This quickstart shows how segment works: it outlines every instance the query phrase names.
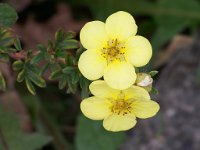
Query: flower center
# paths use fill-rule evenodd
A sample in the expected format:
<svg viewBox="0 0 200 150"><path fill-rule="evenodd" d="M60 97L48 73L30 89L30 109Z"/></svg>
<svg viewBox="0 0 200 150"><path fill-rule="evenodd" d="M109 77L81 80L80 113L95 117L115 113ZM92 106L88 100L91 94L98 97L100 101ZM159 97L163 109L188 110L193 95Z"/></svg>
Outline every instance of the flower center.
<svg viewBox="0 0 200 150"><path fill-rule="evenodd" d="M121 61L125 61L124 53L125 47L124 48L124 43L120 42L116 39L112 39L108 41L107 42L107 43L105 47L103 47L102 52L102 54L101 55L108 60L107 61L108 64L114 61L115 60Z"/></svg>
<svg viewBox="0 0 200 150"><path fill-rule="evenodd" d="M131 113L132 109L131 105L132 103L132 101L130 100L126 100L124 99L124 95L123 93L119 93L121 94L119 95L117 100L112 101L112 105L113 104L111 108L111 111L116 114L121 115L125 115L129 113Z"/></svg>

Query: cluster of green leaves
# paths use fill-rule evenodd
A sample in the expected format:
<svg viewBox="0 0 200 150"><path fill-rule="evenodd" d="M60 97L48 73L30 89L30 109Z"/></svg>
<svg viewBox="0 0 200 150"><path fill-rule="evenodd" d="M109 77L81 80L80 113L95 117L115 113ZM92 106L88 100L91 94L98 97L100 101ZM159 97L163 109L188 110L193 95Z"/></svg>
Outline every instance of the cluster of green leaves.
<svg viewBox="0 0 200 150"><path fill-rule="evenodd" d="M49 80L58 80L58 85L59 89L66 89L66 93L75 93L78 87L82 88L81 93L82 97L87 97L88 93L88 89L89 81L82 76L79 71L77 67L77 62L80 55L84 50L79 43L75 38L75 32L65 32L61 30L55 33L55 41L48 41L48 45L46 46L39 44L36 51L30 50L26 51L22 49L20 41L18 37L14 36L12 29L9 28L14 24L18 17L16 12L13 8L6 4L0 4L0 60L6 62L13 62L13 69L18 72L17 79L18 82L21 82L25 81L27 88L31 94L36 95L35 85L42 88L46 87L46 82L43 76L46 71L50 71ZM0 90L6 90L6 84L5 79L2 73L0 71ZM20 58L13 58L12 55L13 53L20 55Z"/></svg>
<svg viewBox="0 0 200 150"><path fill-rule="evenodd" d="M46 83L43 75L48 71L50 71L48 79L51 80L58 80L58 86L60 90L66 89L66 92L75 94L79 85L81 88L83 98L88 95L88 89L89 81L81 75L78 69L77 64L80 54L85 50L80 46L78 41L74 39L76 35L72 32L65 33L64 31L60 30L55 33L55 41L48 41L48 46L41 45L41 44L37 46L38 50L37 52L31 51L27 52L24 60L17 60L13 62L13 69L19 72L17 78L17 82L21 82L25 81L27 87L30 92L34 95L36 94L35 85L42 88L46 87Z"/></svg>

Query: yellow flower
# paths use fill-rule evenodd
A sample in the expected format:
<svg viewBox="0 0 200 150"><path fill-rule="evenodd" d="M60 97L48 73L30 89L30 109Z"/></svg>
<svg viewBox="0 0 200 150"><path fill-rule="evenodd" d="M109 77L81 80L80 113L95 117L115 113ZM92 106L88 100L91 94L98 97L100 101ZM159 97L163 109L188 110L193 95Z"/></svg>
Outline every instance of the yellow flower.
<svg viewBox="0 0 200 150"><path fill-rule="evenodd" d="M96 21L88 22L82 29L80 33L80 40L83 46L87 49L81 56L78 63L78 66L81 72L87 79L92 80L97 80L103 76L108 85L113 88L122 90L128 88L134 83L136 79L136 75L135 70L133 66L140 67L146 65L149 61L152 55L152 49L151 45L147 39L141 36L136 35L137 30L137 26L133 17L129 13L122 11L120 11L113 14L108 17L105 23L100 21Z"/></svg>
<svg viewBox="0 0 200 150"><path fill-rule="evenodd" d="M81 110L85 116L93 120L103 120L103 125L106 130L113 131L122 131L127 130L135 126L136 124L136 117L141 118L148 118L153 116L158 112L159 108L159 104L151 100L149 95L147 91L140 87L136 86L132 86L129 88L124 90L120 90L114 89L108 86L105 81L101 80L99 80L91 83L89 87L91 92L91 93L95 96L84 99L81 103Z"/></svg>

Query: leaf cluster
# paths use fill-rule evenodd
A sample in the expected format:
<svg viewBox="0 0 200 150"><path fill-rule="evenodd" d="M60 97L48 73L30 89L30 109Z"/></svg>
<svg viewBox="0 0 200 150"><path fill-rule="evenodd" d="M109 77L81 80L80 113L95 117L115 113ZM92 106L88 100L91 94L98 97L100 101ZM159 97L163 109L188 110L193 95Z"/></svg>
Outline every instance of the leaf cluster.
<svg viewBox="0 0 200 150"><path fill-rule="evenodd" d="M88 93L88 89L89 81L82 76L79 71L77 67L77 63L80 55L84 50L80 44L75 38L76 34L73 32L65 32L62 30L58 30L55 34L54 40L49 40L47 46L39 44L35 50L23 50L20 40L14 33L10 27L17 19L17 13L9 5L5 4L1 4L0 7L4 8L0 10L0 61L7 63L12 63L13 70L17 72L17 82L25 82L27 88L30 93L34 95L36 94L36 86L42 88L46 87L46 80L57 80L59 89L64 90L68 93L75 93L79 87L82 89L81 92L82 97L87 97ZM0 72L0 90L5 91L6 87L6 81L1 71ZM3 12L3 10L9 12L8 14Z"/></svg>

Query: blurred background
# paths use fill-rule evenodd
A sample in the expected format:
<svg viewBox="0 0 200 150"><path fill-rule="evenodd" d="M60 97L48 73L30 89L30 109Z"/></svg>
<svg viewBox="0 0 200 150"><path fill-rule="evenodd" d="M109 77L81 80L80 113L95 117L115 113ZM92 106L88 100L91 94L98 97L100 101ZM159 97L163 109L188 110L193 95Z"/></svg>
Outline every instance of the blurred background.
<svg viewBox="0 0 200 150"><path fill-rule="evenodd" d="M79 106L81 100L79 91L74 94L67 94L65 90L59 90L57 86L57 81L47 81L47 87L43 89L37 88L37 95L33 96L26 90L25 83L16 83L16 75L10 70L10 64L6 65L0 62L0 69L3 73L8 83L9 87L5 92L0 92L0 150L107 150L200 150L200 33L199 29L200 17L200 0L91 0L0 0L15 8L19 17L16 24L11 27L20 38L23 48L27 50L36 48L36 45L40 43L46 45L49 39L53 39L55 32L59 29L76 32L76 39L79 40L79 32L85 23L92 20L99 20L104 21L111 14L117 11L122 10L131 13L134 17L138 26L138 35L142 35L150 40L153 47L153 57L150 64L142 69L143 71L158 70L159 74L155 78L154 85L160 93L156 95L152 95L152 99L156 100L160 104L161 109L155 117L143 120L138 119L137 125L131 130L127 132L112 133L105 131L102 127L102 122L92 121L82 116Z"/></svg>

